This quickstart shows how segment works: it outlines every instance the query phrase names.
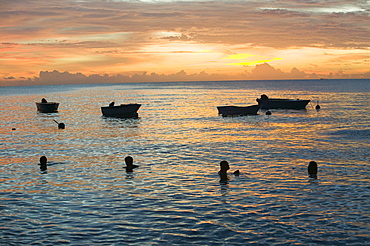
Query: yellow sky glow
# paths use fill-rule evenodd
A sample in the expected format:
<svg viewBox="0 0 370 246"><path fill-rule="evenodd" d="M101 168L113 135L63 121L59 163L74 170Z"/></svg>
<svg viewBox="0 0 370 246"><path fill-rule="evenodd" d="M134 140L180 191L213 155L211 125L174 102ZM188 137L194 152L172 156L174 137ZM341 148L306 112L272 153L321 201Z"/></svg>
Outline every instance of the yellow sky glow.
<svg viewBox="0 0 370 246"><path fill-rule="evenodd" d="M333 2L318 2L314 4L298 4L293 0L280 2L266 1L235 1L232 5L227 1L151 1L147 2L117 1L53 1L46 3L40 0L35 0L31 3L9 1L0 12L0 86L15 81L29 80L39 76L40 71L54 71L74 73L81 73L87 76L94 74L105 75L153 73L167 75L176 74L180 71L185 71L184 80L187 80L190 74L198 74L197 79L209 79L216 74L225 79L259 79L272 78L275 74L254 73L254 68L258 65L267 63L274 69L267 69L266 73L276 70L283 71L278 79L293 78L291 72L294 67L303 73L294 73L302 79L317 78L331 75L337 78L370 78L370 48L369 44L370 30L370 2L348 1L340 0Z"/></svg>
<svg viewBox="0 0 370 246"><path fill-rule="evenodd" d="M277 58L279 57L274 58L259 60L262 58L267 58L265 57L249 54L237 54L233 55L229 55L224 59L237 60L243 60L231 63L227 63L227 65L240 66L252 66L263 63L266 63L278 60L282 60L282 58Z"/></svg>

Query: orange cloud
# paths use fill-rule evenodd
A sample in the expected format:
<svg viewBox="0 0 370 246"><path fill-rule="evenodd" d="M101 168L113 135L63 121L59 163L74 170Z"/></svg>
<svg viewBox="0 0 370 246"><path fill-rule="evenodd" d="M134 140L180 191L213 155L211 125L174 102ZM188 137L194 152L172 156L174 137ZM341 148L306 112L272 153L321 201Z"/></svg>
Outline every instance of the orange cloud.
<svg viewBox="0 0 370 246"><path fill-rule="evenodd" d="M136 74L141 71L169 76L183 70L191 74L224 74L230 78L241 77L240 74L253 74L249 67L270 62L288 75L293 66L312 74L336 74L339 70L350 76L361 77L368 72L370 65L369 43L370 29L369 9L366 4L359 5L357 1L350 2L344 0L332 1L313 1L297 4L296 0L276 1L234 1L232 5L227 1L125 1L107 1L103 0L89 1L50 1L33 0L35 1L6 1L0 10L0 34L2 38L0 45L0 81L12 77L18 80L22 77L33 79L41 71L68 71L72 73L82 73L88 76L95 74L103 75Z"/></svg>

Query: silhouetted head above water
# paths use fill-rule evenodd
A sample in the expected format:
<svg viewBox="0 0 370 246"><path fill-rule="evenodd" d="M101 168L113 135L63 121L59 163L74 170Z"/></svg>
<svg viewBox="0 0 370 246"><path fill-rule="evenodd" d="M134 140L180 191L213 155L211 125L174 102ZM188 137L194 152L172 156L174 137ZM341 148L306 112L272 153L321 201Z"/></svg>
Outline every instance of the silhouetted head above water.
<svg viewBox="0 0 370 246"><path fill-rule="evenodd" d="M308 167L308 171L309 177L313 178L317 178L317 163L314 161L310 161Z"/></svg>
<svg viewBox="0 0 370 246"><path fill-rule="evenodd" d="M47 160L46 156L41 156L40 159L40 170L43 171L47 169Z"/></svg>
<svg viewBox="0 0 370 246"><path fill-rule="evenodd" d="M226 172L230 169L229 164L227 161L224 160L220 162L220 171L218 172Z"/></svg>
<svg viewBox="0 0 370 246"><path fill-rule="evenodd" d="M133 158L130 156L126 156L128 157L125 157L126 168L126 172L132 172L134 168L140 167L138 165L134 165L133 162Z"/></svg>
<svg viewBox="0 0 370 246"><path fill-rule="evenodd" d="M54 122L58 124L58 129L65 129L65 125L66 124L62 123L57 122L54 118Z"/></svg>
<svg viewBox="0 0 370 246"><path fill-rule="evenodd" d="M226 161L224 160L220 162L220 171L218 173L220 176L220 181L226 181L228 180L227 176L227 172L230 168L229 163ZM239 172L241 171L237 170L232 173L237 176L241 173Z"/></svg>
<svg viewBox="0 0 370 246"><path fill-rule="evenodd" d="M58 125L58 129L65 129L65 124L63 123L59 123Z"/></svg>

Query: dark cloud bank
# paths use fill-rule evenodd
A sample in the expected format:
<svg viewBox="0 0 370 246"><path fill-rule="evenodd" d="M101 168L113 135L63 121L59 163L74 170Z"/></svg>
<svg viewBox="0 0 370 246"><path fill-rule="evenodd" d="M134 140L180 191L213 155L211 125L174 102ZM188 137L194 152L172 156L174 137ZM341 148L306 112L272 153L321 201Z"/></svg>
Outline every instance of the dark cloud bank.
<svg viewBox="0 0 370 246"><path fill-rule="evenodd" d="M0 82L0 85L5 86L43 85L64 84L85 84L118 83L154 82L196 81L208 81L231 80L268 80L301 79L319 79L323 78L328 79L365 79L370 78L370 71L363 74L348 75L340 71L334 74L325 75L313 73L307 73L294 68L289 72L284 72L279 69L276 69L267 63L263 63L255 66L250 72L246 72L235 75L217 74L209 74L205 72L196 73L192 74L188 74L183 70L179 72L167 75L163 74L151 73L144 72L131 75L110 75L106 74L102 75L97 74L87 75L80 73L60 72L56 70L52 71L41 71L38 77L19 80L13 77L4 78L3 82Z"/></svg>

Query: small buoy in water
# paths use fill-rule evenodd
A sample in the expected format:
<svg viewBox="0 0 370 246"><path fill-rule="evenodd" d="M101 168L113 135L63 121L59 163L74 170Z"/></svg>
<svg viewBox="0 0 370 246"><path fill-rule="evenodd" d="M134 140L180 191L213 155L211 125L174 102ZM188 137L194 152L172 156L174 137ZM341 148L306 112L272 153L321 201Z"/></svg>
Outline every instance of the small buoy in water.
<svg viewBox="0 0 370 246"><path fill-rule="evenodd" d="M321 108L318 101L317 100L317 104L315 108L317 110L319 110Z"/></svg>
<svg viewBox="0 0 370 246"><path fill-rule="evenodd" d="M266 113L266 115L271 115L272 114L271 111L267 110Z"/></svg>
<svg viewBox="0 0 370 246"><path fill-rule="evenodd" d="M16 128L12 128L12 130L16 130Z"/></svg>

